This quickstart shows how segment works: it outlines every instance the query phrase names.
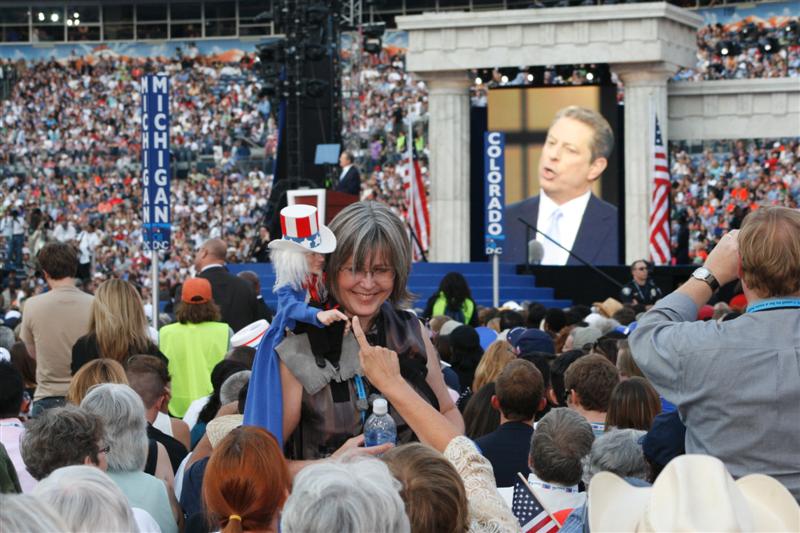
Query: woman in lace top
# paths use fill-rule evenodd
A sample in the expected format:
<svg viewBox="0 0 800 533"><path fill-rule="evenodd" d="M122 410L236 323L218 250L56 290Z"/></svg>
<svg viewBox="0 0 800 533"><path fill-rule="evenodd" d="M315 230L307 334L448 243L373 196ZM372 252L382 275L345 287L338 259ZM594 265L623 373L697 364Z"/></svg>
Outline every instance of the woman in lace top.
<svg viewBox="0 0 800 533"><path fill-rule="evenodd" d="M464 436L439 412L428 403L401 377L397 355L389 349L377 346L370 346L356 317L353 321L353 330L360 347L359 353L362 370L368 378L392 404L426 446L412 444L400 447L384 454L392 472L403 484L402 493L413 531L478 532L494 533L520 531L519 524L497 491L491 464L482 456L473 442Z"/></svg>

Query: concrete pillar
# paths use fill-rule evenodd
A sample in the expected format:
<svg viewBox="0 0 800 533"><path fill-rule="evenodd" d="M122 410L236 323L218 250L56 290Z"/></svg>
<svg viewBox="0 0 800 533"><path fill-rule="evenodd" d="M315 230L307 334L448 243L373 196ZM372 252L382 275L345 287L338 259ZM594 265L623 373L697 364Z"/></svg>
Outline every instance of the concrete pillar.
<svg viewBox="0 0 800 533"><path fill-rule="evenodd" d="M616 72L624 84L625 212L625 260L628 265L638 259L649 258L649 211L652 198L653 180L653 149L655 125L654 113L657 113L665 148L668 139L667 90L667 81L678 71L678 66L664 62L611 65L612 70Z"/></svg>
<svg viewBox="0 0 800 533"><path fill-rule="evenodd" d="M470 134L469 105L469 91L470 81L465 71L432 71L422 74L428 86L429 108L430 181L430 204L431 232L429 260L433 262L466 262L470 261L469 236L469 209L470 189L469 138Z"/></svg>

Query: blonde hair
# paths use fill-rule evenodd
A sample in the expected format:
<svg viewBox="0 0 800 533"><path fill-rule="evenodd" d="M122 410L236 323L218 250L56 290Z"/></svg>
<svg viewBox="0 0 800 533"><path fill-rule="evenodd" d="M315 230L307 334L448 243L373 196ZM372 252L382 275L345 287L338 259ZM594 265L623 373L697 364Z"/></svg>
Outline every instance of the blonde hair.
<svg viewBox="0 0 800 533"><path fill-rule="evenodd" d="M120 363L112 359L102 358L90 361L81 367L72 378L69 387L66 397L67 402L75 405L79 405L90 389L97 384L108 383L129 384L124 368Z"/></svg>
<svg viewBox="0 0 800 533"><path fill-rule="evenodd" d="M781 207L763 207L747 215L744 220L738 238L738 246L741 259L742 279L749 289L757 291L766 297L786 296L800 291L800 210Z"/></svg>
<svg viewBox="0 0 800 533"><path fill-rule="evenodd" d="M95 335L100 356L122 362L131 355L137 353L146 353L152 349L153 343L149 336L147 323L142 301L136 288L129 282L113 278L104 282L97 288L92 306L92 314L90 322L89 332Z"/></svg>
<svg viewBox="0 0 800 533"><path fill-rule="evenodd" d="M510 343L504 340L498 340L491 343L487 348L476 369L472 387L473 393L477 392L482 387L489 382L493 382L507 364L517 358Z"/></svg>
<svg viewBox="0 0 800 533"><path fill-rule="evenodd" d="M429 322L429 328L434 334L438 335L441 329L445 322L452 320L448 317L443 315L436 315L431 318Z"/></svg>

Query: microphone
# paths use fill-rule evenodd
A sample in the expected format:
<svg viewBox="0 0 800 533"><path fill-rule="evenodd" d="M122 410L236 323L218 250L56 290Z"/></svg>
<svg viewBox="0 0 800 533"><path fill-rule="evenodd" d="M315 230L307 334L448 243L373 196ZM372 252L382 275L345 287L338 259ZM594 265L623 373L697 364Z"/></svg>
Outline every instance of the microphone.
<svg viewBox="0 0 800 533"><path fill-rule="evenodd" d="M544 255L544 248L541 242L534 239L528 242L527 252L528 263L535 265L540 265Z"/></svg>
<svg viewBox="0 0 800 533"><path fill-rule="evenodd" d="M521 217L517 217L517 220L535 233L540 234L554 244L566 252L580 262L617 287L621 289L624 285L619 282L569 249L565 247L541 230ZM529 241L528 248L529 253L528 257L530 260L531 245Z"/></svg>

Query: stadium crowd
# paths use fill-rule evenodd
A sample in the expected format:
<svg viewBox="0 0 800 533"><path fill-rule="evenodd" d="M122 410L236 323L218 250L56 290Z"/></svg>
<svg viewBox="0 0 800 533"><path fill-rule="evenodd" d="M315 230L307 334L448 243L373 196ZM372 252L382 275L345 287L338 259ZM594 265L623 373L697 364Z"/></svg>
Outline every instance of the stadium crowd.
<svg viewBox="0 0 800 533"><path fill-rule="evenodd" d="M172 324L149 331L137 289L125 280L106 279L92 296L74 287L80 257L69 244L48 243L38 257L50 290L27 301L19 313L6 314L0 335L0 527L4 531L320 531L451 532L693 530L797 530L800 526L797 414L800 269L800 213L781 207L762 207L747 216L740 231L727 232L703 263L716 278L694 278L654 305L624 304L611 298L593 305L550 310L535 302L507 303L502 309L476 307L463 276L450 272L430 300L422 323L400 308L408 273L410 244L399 218L384 204L363 201L346 208L330 226L340 245L327 259L327 288L338 297L351 325L336 353L312 354L301 329L284 341L294 348L279 355L288 373L280 379L289 391L293 380L323 388L301 393L308 403L297 421L283 398L285 441L256 425L242 425L250 409L261 410L272 396L252 396L264 352L257 337L229 335L255 295L238 292L216 260L223 241L207 240L194 259L202 274L185 280ZM333 393L332 380L349 382L352 370L388 400L397 426L397 442L364 447L357 409L325 417L325 431L306 433L338 406L319 399ZM343 365L323 379L302 369L317 368L316 356ZM729 302L719 300L716 288L739 280L744 291ZM380 287L376 297L352 296L352 287ZM419 354L397 342L423 345L423 367L413 365ZM336 401L360 405L344 388ZM366 250L365 263L356 263L356 249ZM333 449L308 443L338 442ZM347 369L354 355L359 370Z"/></svg>
<svg viewBox="0 0 800 533"><path fill-rule="evenodd" d="M404 51L393 47L383 47L379 55L362 52L359 40L355 40L350 48L341 49L343 70L342 89L344 97L343 112L343 145L352 152L364 174L361 197L386 202L394 211L402 216L407 212L408 204L403 184L408 164L408 149L409 123L412 123L413 147L427 191L430 181L428 162L429 153L427 141L428 97L425 83L406 71Z"/></svg>
<svg viewBox="0 0 800 533"><path fill-rule="evenodd" d="M260 101L251 57L245 56L239 63L225 64L203 56L188 53L172 59L122 58L100 54L89 57L73 57L67 62L45 61L15 62L19 76L9 98L0 103L3 113L0 135L4 149L0 151L0 215L3 221L1 250L7 265L20 266L31 275L31 260L45 243L52 240L73 242L82 252L81 262L91 264L99 282L110 276L125 277L139 284L148 284L146 273L149 259L141 248L141 207L138 170L140 161L138 80L144 73L162 71L172 75L171 142L176 179L172 180L173 253L167 259L162 282L173 286L190 268L186 258L208 236L223 236L228 243L231 260L248 261L264 215L271 187L269 160L250 161L250 145L274 151L276 130L267 100ZM29 294L36 289L30 279L19 279L20 289ZM11 246L16 234L25 236ZM83 282L93 282L85 274Z"/></svg>
<svg viewBox="0 0 800 533"><path fill-rule="evenodd" d="M706 25L697 31L697 65L690 69L682 69L673 79L677 81L695 81L733 79L800 77L800 16L784 17L774 25L769 21L758 20L754 21L748 19L724 24L719 23Z"/></svg>
<svg viewBox="0 0 800 533"><path fill-rule="evenodd" d="M732 229L738 229L745 214L752 209L767 205L797 208L800 203L800 142L797 138L723 141L705 143L702 149L689 153L691 149L687 143L675 143L671 145L672 215L673 256L679 264L702 263L724 233Z"/></svg>
<svg viewBox="0 0 800 533"><path fill-rule="evenodd" d="M269 192L269 166L248 165L248 146L275 146L269 104L258 101L249 57L227 66L197 56L161 61L75 58L65 64L31 63L3 107L3 154L2 247L5 262L15 266L3 280L0 306L0 531L325 531L428 532L715 530L800 530L799 395L800 220L798 211L800 149L797 140L743 142L694 154L675 146L671 167L678 253L705 266L713 277L699 275L652 306L613 300L552 310L535 302L509 303L501 309L477 307L461 275L448 274L419 321L404 309L412 248L398 215L404 212L399 164L406 149L404 118L416 124L415 148L425 168L426 89L404 72L402 55L385 51L348 67L345 90L357 102L346 112L347 144L369 171L362 197L383 200L348 206L330 226L339 244L327 258L316 294L337 299L348 319L347 329L324 328L323 343L312 326L287 336L288 350L278 349L281 390L262 397L264 352L246 327L260 316L257 283L224 271L226 261L250 259ZM141 250L136 168L138 141L124 125L136 122L136 78L154 69L165 69L183 81L175 99L174 154L187 176L173 182L174 252L166 261L161 280L170 291L172 312L157 331L147 326L147 258ZM397 425L397 445L364 446L362 431L372 397L362 390L385 396ZM250 410L274 410L275 397L282 398L280 431L242 423ZM716 289L739 280L739 295L725 302Z"/></svg>

